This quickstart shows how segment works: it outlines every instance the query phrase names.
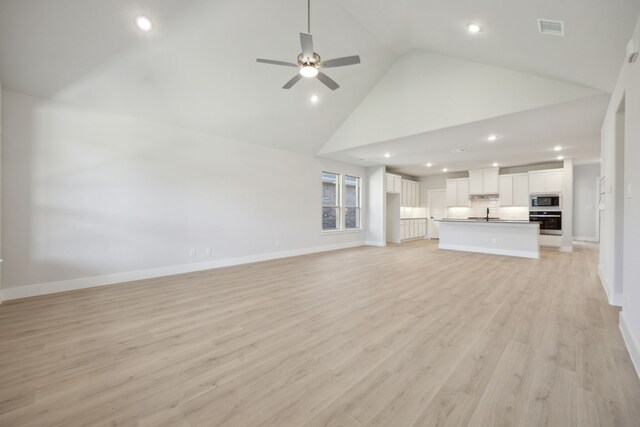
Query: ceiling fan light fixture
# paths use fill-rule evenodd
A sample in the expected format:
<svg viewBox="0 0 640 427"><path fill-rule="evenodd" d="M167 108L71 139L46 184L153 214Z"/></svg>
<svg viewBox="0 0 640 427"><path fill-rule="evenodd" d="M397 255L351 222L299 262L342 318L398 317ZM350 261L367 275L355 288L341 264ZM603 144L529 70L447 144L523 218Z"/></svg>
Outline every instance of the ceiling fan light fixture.
<svg viewBox="0 0 640 427"><path fill-rule="evenodd" d="M309 78L316 77L318 74L318 69L313 66L307 65L300 68L300 74L304 77Z"/></svg>

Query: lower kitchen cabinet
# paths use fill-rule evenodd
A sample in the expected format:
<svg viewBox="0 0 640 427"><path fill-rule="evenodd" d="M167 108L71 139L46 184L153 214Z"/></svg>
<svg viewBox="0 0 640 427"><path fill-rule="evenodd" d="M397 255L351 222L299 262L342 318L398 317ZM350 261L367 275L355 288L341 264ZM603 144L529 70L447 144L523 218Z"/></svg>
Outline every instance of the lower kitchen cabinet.
<svg viewBox="0 0 640 427"><path fill-rule="evenodd" d="M401 219L400 235L400 239L405 240L420 239L425 237L426 233L427 223L427 219Z"/></svg>

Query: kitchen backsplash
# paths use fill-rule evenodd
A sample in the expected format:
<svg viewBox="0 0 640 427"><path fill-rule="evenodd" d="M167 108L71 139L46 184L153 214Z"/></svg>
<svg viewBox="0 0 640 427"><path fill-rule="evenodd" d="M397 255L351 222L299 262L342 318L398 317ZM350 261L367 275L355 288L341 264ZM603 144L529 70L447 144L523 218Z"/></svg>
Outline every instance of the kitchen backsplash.
<svg viewBox="0 0 640 427"><path fill-rule="evenodd" d="M470 217L486 217L486 209L489 208L489 216L507 220L529 220L529 211L527 207L499 207L497 199L488 200L484 199L471 199L471 207L462 207L448 208L448 218L459 218L464 219Z"/></svg>
<svg viewBox="0 0 640 427"><path fill-rule="evenodd" d="M401 207L401 218L426 218L427 216L427 210L426 208L418 207Z"/></svg>

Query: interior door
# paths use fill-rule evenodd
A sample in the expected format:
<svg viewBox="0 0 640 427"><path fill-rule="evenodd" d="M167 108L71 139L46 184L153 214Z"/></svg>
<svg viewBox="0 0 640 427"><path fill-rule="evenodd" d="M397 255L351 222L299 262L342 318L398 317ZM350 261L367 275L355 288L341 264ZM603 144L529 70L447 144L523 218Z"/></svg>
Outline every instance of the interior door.
<svg viewBox="0 0 640 427"><path fill-rule="evenodd" d="M440 190L428 190L428 213L429 219L427 227L427 236L431 239L439 239L439 224L436 220L442 219L447 217L447 210L446 189Z"/></svg>

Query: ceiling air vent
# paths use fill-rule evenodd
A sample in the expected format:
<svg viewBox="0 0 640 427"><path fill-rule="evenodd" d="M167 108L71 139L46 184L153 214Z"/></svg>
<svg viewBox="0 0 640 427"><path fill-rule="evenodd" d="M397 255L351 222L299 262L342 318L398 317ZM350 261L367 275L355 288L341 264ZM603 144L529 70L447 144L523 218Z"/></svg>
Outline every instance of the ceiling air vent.
<svg viewBox="0 0 640 427"><path fill-rule="evenodd" d="M541 34L557 36L564 36L564 21L551 20L545 19L538 19L538 27Z"/></svg>

